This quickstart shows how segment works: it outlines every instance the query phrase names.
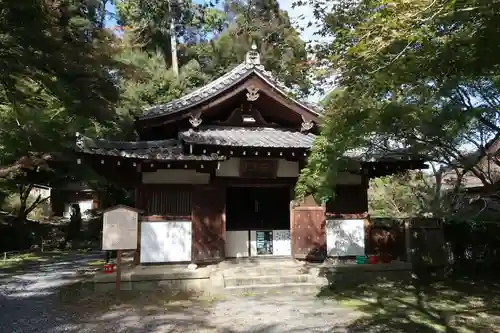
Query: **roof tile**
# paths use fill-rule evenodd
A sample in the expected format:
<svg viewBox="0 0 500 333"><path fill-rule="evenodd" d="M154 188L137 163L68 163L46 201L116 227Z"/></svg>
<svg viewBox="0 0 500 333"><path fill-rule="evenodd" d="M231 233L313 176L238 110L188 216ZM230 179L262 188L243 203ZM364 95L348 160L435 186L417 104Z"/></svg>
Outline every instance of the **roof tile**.
<svg viewBox="0 0 500 333"><path fill-rule="evenodd" d="M101 139L95 140L84 136L77 133L77 140L76 147L79 152L88 154L118 157L125 158L147 160L170 161L192 161L196 160L205 161L216 161L226 159L216 154L206 155L198 155L184 154L182 148L177 140L141 141L134 142L132 141L110 141Z"/></svg>
<svg viewBox="0 0 500 333"><path fill-rule="evenodd" d="M320 107L304 101L293 100L289 95L290 91L287 87L276 79L273 74L265 69L263 65L254 63L241 63L232 70L215 80L203 86L196 89L177 99L171 101L165 104L152 106L145 109L142 115L137 119L144 120L178 112L199 104L214 97L242 81L253 73L258 76L269 84L279 92L285 95L294 102L307 109L318 116L321 112Z"/></svg>
<svg viewBox="0 0 500 333"><path fill-rule="evenodd" d="M179 138L189 144L198 144L211 145L248 147L275 148L296 148L307 149L311 148L316 136L313 134L308 134L296 131L281 129L265 127L248 128L242 127L210 127L206 128L201 128L196 131L190 130L180 133Z"/></svg>

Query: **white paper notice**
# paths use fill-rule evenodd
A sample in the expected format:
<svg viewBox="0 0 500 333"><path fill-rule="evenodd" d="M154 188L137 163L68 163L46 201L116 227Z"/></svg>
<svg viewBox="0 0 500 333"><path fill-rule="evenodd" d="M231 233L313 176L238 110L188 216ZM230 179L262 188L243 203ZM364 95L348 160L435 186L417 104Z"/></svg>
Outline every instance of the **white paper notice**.
<svg viewBox="0 0 500 333"><path fill-rule="evenodd" d="M138 218L138 212L124 208L118 208L116 209L105 212L103 218L103 233L102 250L129 250L137 248Z"/></svg>

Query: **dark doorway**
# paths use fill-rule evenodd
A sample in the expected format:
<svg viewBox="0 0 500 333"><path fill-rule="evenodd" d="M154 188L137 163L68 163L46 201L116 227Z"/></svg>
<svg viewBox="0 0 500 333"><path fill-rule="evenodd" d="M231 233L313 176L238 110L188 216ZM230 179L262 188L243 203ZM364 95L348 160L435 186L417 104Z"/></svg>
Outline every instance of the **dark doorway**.
<svg viewBox="0 0 500 333"><path fill-rule="evenodd" d="M288 186L281 187L229 187L227 191L226 212L226 231L247 230L257 230L261 229L268 230L286 230L290 229L290 217L289 206L291 190Z"/></svg>

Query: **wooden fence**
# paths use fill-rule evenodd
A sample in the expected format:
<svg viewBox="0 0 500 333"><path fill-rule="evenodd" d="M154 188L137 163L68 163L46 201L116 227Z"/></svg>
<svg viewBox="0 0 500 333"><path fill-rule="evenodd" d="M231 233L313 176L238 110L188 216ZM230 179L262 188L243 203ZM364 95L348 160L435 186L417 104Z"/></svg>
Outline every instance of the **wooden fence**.
<svg viewBox="0 0 500 333"><path fill-rule="evenodd" d="M367 254L378 254L388 256L394 260L402 260L411 262L415 264L438 266L442 265L446 263L446 254L442 220L433 218L413 218L403 219L381 218L370 218L370 222L365 231L365 248Z"/></svg>

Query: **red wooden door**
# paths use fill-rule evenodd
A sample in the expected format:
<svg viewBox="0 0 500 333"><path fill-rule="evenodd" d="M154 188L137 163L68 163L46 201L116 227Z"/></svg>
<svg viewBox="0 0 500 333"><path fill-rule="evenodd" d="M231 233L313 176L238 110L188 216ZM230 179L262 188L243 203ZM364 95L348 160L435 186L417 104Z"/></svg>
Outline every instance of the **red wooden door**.
<svg viewBox="0 0 500 333"><path fill-rule="evenodd" d="M326 259L326 244L325 221L325 209L321 206L298 206L292 208L291 216L292 216L291 236L292 250L292 254L294 258L299 259L314 260L314 261Z"/></svg>
<svg viewBox="0 0 500 333"><path fill-rule="evenodd" d="M225 189L220 187L196 186L193 192L192 209L192 260L197 263L219 261L224 259L225 235Z"/></svg>

